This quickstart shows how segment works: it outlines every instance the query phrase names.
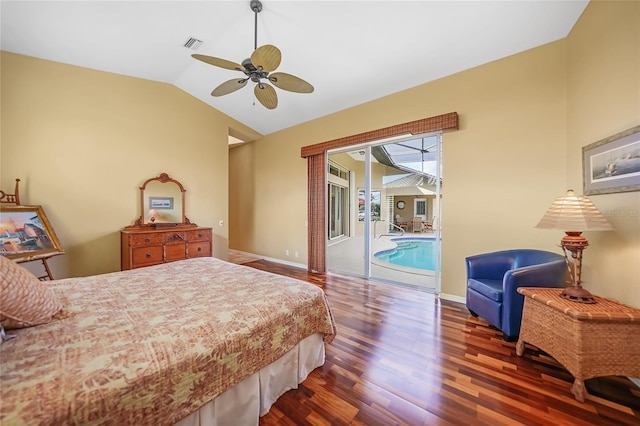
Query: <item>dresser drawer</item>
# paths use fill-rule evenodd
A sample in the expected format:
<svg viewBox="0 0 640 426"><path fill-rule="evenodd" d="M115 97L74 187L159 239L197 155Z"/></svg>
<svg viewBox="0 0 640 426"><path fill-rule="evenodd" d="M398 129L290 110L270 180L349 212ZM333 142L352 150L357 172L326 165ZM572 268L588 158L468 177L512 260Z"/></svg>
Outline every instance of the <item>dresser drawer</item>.
<svg viewBox="0 0 640 426"><path fill-rule="evenodd" d="M163 247L160 245L156 246L144 247L137 247L132 250L132 263L134 268L140 266L150 266L148 265L163 263Z"/></svg>
<svg viewBox="0 0 640 426"><path fill-rule="evenodd" d="M134 234L129 236L129 245L134 246L162 244L163 240L163 236L161 234L153 233L147 233L143 234Z"/></svg>
<svg viewBox="0 0 640 426"><path fill-rule="evenodd" d="M185 232L187 241L211 241L211 235L212 233L210 229L206 230L197 230L189 231Z"/></svg>
<svg viewBox="0 0 640 426"><path fill-rule="evenodd" d="M165 253L164 262L170 262L186 259L186 245L183 241L182 243L169 243L165 245Z"/></svg>
<svg viewBox="0 0 640 426"><path fill-rule="evenodd" d="M200 242L189 242L188 247L188 258L201 257L207 257L211 256L211 242L207 241Z"/></svg>

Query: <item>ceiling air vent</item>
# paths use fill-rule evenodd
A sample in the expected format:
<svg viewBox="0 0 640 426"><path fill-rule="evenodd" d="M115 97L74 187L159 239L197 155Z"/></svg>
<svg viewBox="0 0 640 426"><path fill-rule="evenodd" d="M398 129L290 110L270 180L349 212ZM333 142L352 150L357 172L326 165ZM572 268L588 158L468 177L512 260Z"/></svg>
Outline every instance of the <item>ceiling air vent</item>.
<svg viewBox="0 0 640 426"><path fill-rule="evenodd" d="M183 46L190 49L195 50L197 50L203 42L201 41L203 40L196 39L192 37L185 42Z"/></svg>

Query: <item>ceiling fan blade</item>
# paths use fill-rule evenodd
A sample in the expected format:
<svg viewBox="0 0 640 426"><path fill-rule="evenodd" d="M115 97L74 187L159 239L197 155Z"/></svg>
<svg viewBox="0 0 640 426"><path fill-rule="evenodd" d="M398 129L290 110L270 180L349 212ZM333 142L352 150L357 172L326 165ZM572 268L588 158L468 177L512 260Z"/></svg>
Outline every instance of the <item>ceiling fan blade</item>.
<svg viewBox="0 0 640 426"><path fill-rule="evenodd" d="M281 59L281 54L280 50L276 47L272 45L266 45L259 47L252 53L251 58L251 62L256 68L261 67L265 71L270 72L276 69L280 65Z"/></svg>
<svg viewBox="0 0 640 426"><path fill-rule="evenodd" d="M278 73L269 74L268 78L275 86L281 89L293 92L302 93L311 93L314 91L314 87L310 84L304 80L298 77L286 73L278 72Z"/></svg>
<svg viewBox="0 0 640 426"><path fill-rule="evenodd" d="M206 63L212 65L226 69L243 71L244 69L241 65L234 62L219 58L198 54L192 54L191 56L196 59Z"/></svg>
<svg viewBox="0 0 640 426"><path fill-rule="evenodd" d="M278 102L277 95L274 88L270 85L265 83L257 83L254 89L254 93L256 97L261 104L268 109L276 109Z"/></svg>
<svg viewBox="0 0 640 426"><path fill-rule="evenodd" d="M216 87L211 93L212 96L217 97L225 95L233 92L243 87L247 84L248 79L233 79L225 82Z"/></svg>

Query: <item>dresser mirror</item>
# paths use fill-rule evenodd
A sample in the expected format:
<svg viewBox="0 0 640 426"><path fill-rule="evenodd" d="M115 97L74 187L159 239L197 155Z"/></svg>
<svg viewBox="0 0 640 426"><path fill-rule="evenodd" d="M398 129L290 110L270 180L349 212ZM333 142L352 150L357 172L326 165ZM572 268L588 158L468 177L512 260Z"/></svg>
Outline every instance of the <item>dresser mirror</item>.
<svg viewBox="0 0 640 426"><path fill-rule="evenodd" d="M153 178L147 179L140 188L140 201L141 215L136 222L137 226L167 227L190 224L189 220L185 215L185 193L186 191L180 182L170 177L167 173L162 173L158 176Z"/></svg>

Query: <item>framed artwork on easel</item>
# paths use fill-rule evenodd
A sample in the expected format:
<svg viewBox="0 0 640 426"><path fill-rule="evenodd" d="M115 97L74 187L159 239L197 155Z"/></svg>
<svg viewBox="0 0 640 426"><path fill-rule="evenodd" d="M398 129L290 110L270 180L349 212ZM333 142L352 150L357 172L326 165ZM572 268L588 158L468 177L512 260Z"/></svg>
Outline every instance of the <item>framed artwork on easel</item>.
<svg viewBox="0 0 640 426"><path fill-rule="evenodd" d="M55 233L48 220L41 206L28 206L19 205L15 206L0 206L0 255L19 262L41 259L64 253Z"/></svg>

